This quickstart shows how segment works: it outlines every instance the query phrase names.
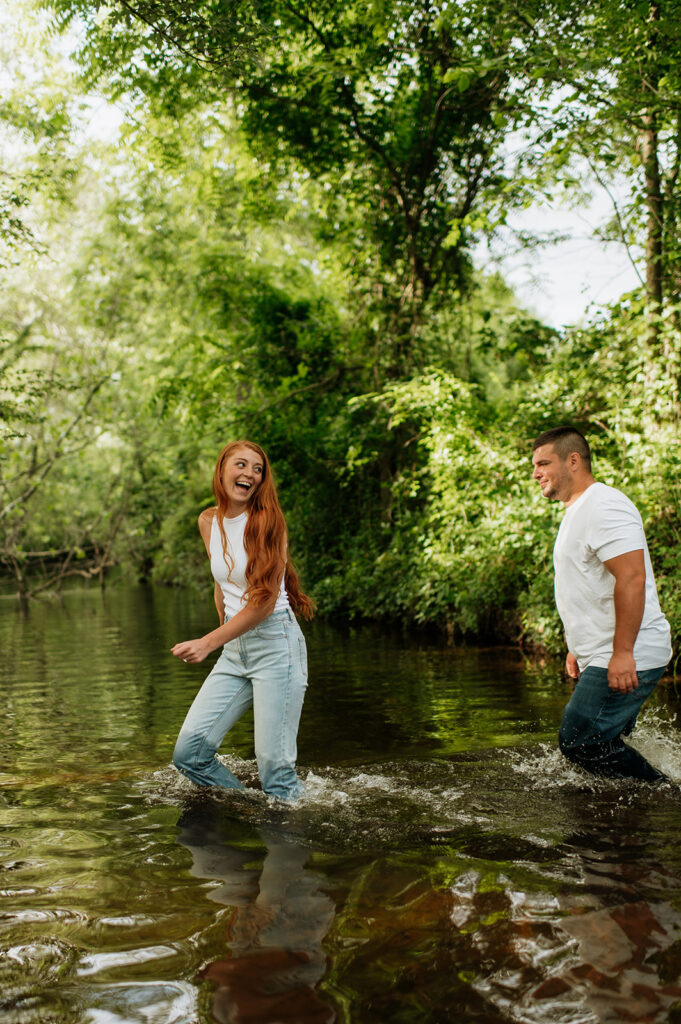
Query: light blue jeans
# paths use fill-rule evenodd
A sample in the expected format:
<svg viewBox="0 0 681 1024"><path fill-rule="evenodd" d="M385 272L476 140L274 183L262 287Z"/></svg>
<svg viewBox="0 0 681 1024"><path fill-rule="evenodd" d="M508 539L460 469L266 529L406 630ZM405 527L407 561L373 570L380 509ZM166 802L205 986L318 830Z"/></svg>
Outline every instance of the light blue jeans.
<svg viewBox="0 0 681 1024"><path fill-rule="evenodd" d="M215 755L226 734L249 707L253 706L255 751L262 788L265 794L290 801L301 795L303 788L297 777L295 766L297 753L296 738L307 681L307 657L304 637L292 611L285 609L273 613L260 624L224 646L220 657L191 705L178 737L173 756L174 766L198 785L243 789L243 784Z"/></svg>

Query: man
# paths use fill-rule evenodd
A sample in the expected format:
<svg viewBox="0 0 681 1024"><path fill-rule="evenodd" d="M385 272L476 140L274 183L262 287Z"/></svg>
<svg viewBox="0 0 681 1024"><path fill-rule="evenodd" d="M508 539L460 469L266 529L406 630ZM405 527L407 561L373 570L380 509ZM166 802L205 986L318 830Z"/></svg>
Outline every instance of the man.
<svg viewBox="0 0 681 1024"><path fill-rule="evenodd" d="M533 443L533 475L546 499L562 501L566 509L555 543L554 554L556 604L564 626L568 649L566 667L569 677L578 680L562 718L559 736L560 751L569 759L596 775L640 779L653 782L666 781L666 777L621 738L631 733L642 705L659 681L672 654L669 625L660 608L641 517L633 503L621 491L593 480L590 451L586 438L572 427L559 427L542 433Z"/></svg>

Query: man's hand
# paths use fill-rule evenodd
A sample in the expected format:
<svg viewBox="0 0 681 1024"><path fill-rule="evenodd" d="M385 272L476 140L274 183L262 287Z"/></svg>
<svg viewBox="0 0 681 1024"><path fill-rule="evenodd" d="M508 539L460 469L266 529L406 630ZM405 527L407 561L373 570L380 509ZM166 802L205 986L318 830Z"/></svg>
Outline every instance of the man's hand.
<svg viewBox="0 0 681 1024"><path fill-rule="evenodd" d="M638 687L638 682L635 659L632 652L615 652L611 657L608 668L608 683L610 688L621 693L629 693Z"/></svg>
<svg viewBox="0 0 681 1024"><path fill-rule="evenodd" d="M567 674L569 677L576 680L579 676L579 669L576 657L570 652L568 652L565 666Z"/></svg>
<svg viewBox="0 0 681 1024"><path fill-rule="evenodd" d="M195 640L181 642L175 645L171 649L171 653L185 662L192 663L198 663L204 660L211 652L214 649L206 637Z"/></svg>

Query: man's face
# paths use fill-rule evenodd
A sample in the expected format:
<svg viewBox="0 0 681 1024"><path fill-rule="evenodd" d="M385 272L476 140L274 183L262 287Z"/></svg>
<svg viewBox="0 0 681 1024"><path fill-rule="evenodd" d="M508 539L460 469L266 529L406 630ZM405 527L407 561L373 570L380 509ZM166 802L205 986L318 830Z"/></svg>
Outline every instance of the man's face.
<svg viewBox="0 0 681 1024"><path fill-rule="evenodd" d="M552 500L569 501L574 487L574 480L569 467L569 462L561 460L550 443L537 448L532 457L533 471L533 477L538 483L545 498Z"/></svg>

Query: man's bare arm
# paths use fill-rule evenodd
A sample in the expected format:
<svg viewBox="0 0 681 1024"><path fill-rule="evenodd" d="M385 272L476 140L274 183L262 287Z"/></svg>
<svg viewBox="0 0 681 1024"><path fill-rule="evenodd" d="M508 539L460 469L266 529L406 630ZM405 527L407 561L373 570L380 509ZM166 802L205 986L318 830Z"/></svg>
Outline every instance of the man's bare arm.
<svg viewBox="0 0 681 1024"><path fill-rule="evenodd" d="M615 610L615 630L613 640L613 653L608 668L608 682L610 687L621 692L632 692L638 685L636 666L634 655L634 645L641 625L645 604L645 570L644 553L641 549L626 553L605 561L604 565L615 578L615 585L613 594Z"/></svg>

